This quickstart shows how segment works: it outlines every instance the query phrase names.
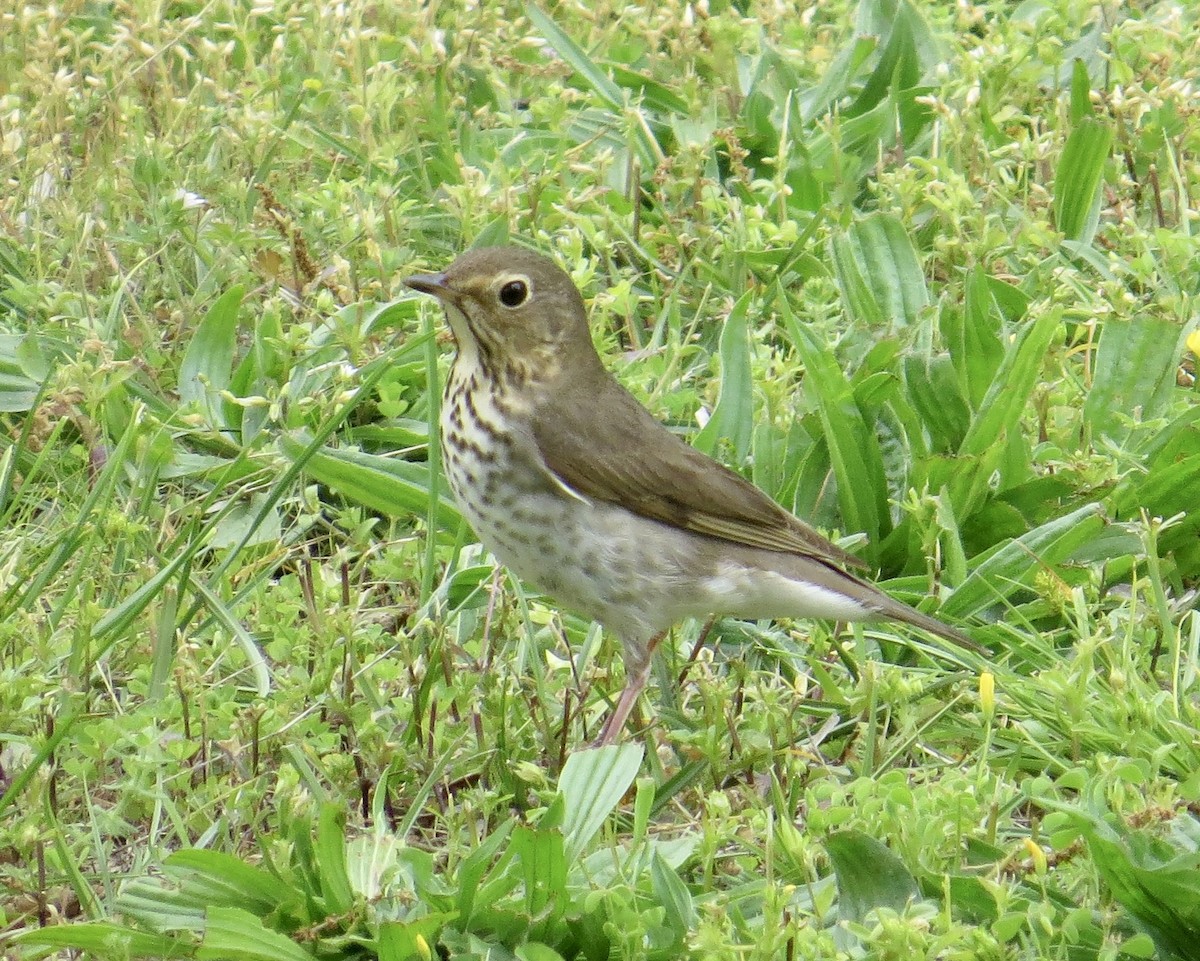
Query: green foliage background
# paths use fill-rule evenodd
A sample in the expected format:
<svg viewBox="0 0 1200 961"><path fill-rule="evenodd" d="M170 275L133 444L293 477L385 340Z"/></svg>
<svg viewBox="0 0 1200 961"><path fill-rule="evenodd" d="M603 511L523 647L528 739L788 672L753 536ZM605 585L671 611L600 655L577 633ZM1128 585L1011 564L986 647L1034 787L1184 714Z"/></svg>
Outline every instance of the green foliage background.
<svg viewBox="0 0 1200 961"><path fill-rule="evenodd" d="M1200 457L1197 312L1200 14L1190 3L966 2L410 4L128 0L0 7L0 916L9 953L76 949L100 957L939 958L1200 958L1197 697ZM634 745L584 754L622 680L615 642L495 571L445 495L431 438L449 346L435 309L404 291L403 276L443 266L467 246L516 240L552 254L585 290L597 345L617 374L657 415L875 564L887 589L966 627L992 657L943 650L891 626L720 623L701 648L698 625L681 625L667 645Z"/></svg>

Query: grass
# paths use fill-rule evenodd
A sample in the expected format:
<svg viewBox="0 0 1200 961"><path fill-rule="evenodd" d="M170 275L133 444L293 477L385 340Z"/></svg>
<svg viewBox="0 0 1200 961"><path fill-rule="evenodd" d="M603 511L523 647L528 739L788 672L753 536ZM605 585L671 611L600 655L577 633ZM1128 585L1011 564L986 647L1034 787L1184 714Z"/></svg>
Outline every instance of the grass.
<svg viewBox="0 0 1200 961"><path fill-rule="evenodd" d="M1197 404L1198 14L1188 5L848 3L613 6L129 3L0 10L0 914L7 957L78 951L87 957L892 958L1196 958L1200 529L1200 408ZM890 591L967 628L992 657L945 650L892 625L721 622L698 648L699 624L676 629L623 747L585 753L623 679L615 641L494 570L442 489L430 440L450 347L435 309L404 291L403 276L443 266L467 246L516 239L554 255L586 293L596 342L613 370L656 414L871 562Z"/></svg>

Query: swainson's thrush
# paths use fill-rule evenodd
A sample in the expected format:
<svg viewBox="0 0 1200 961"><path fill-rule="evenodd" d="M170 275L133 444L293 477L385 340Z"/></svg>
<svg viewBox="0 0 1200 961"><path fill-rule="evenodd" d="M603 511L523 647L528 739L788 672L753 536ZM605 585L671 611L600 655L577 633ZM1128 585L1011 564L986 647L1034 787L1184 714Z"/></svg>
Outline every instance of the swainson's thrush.
<svg viewBox="0 0 1200 961"><path fill-rule="evenodd" d="M583 299L567 274L546 257L514 246L468 251L442 273L406 278L407 286L440 299L457 344L441 411L441 446L445 475L459 507L484 546L522 579L615 633L623 643L627 682L598 743L614 742L647 679L653 648L669 627L685 618L727 615L746 618L821 617L842 620L893 619L974 648L962 633L896 600L843 568L864 566L735 473L683 442L655 419L605 368L591 341Z"/></svg>

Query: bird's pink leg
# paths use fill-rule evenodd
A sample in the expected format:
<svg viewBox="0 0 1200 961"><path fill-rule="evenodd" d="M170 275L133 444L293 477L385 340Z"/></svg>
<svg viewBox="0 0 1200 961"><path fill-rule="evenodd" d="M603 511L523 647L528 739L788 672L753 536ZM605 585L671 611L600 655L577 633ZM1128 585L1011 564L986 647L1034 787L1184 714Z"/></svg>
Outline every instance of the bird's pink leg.
<svg viewBox="0 0 1200 961"><path fill-rule="evenodd" d="M649 675L653 651L665 633L665 631L653 637L647 646L644 657L637 663L626 653L626 666L632 668L632 673L627 675L626 683L617 704L608 718L599 737L591 746L598 747L614 744L623 729L637 699L645 687Z"/></svg>
<svg viewBox="0 0 1200 961"><path fill-rule="evenodd" d="M645 686L648 678L650 665L648 661L629 677L616 706L608 718L599 738L592 746L599 747L615 743L624 726L637 698Z"/></svg>

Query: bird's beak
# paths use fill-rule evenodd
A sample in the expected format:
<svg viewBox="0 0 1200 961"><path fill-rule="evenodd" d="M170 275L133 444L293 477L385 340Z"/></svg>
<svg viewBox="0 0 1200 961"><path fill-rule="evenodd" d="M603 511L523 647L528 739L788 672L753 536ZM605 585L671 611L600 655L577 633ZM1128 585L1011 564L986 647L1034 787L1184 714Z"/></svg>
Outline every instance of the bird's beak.
<svg viewBox="0 0 1200 961"><path fill-rule="evenodd" d="M405 285L419 292L432 295L442 300L450 299L453 293L447 282L447 277L445 273L436 274L421 274L408 277L402 281Z"/></svg>

